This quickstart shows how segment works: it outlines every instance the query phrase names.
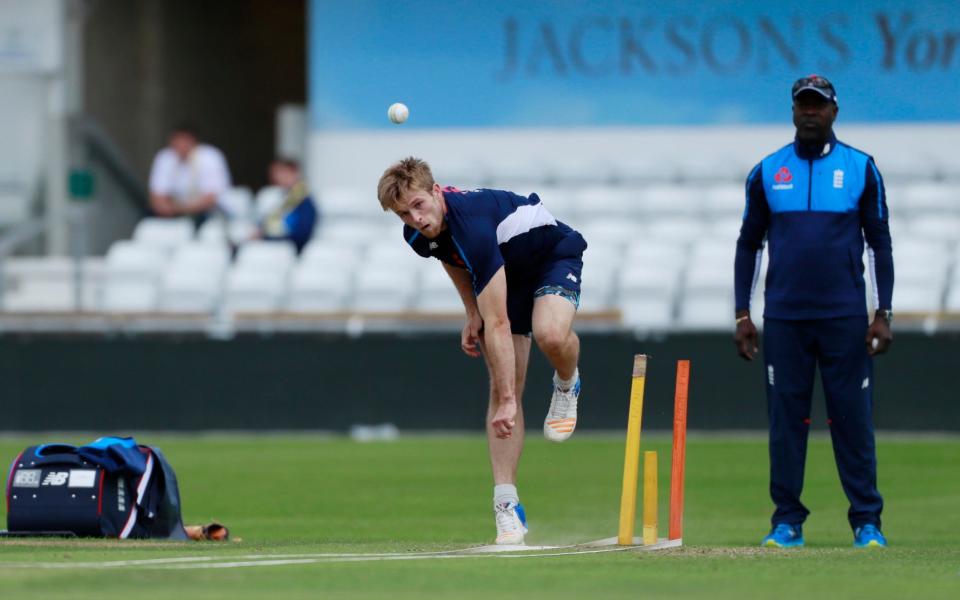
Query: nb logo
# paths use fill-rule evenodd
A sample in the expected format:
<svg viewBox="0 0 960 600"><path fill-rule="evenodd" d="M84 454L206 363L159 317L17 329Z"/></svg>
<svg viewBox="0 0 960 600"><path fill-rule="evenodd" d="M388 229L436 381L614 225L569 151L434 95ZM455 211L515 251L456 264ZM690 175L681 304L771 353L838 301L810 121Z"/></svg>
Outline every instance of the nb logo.
<svg viewBox="0 0 960 600"><path fill-rule="evenodd" d="M575 283L577 283L577 277L571 273L566 274L566 278L574 282Z"/></svg>
<svg viewBox="0 0 960 600"><path fill-rule="evenodd" d="M66 484L69 476L69 472L49 472L41 484L43 486L61 486Z"/></svg>

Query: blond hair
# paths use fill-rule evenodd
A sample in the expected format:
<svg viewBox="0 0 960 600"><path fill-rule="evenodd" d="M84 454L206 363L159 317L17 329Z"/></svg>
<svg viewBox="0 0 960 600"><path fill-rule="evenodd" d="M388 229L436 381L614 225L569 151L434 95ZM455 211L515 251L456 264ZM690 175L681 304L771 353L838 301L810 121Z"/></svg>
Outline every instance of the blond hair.
<svg viewBox="0 0 960 600"><path fill-rule="evenodd" d="M377 192L379 201L384 211L392 210L399 201L402 195L411 190L431 191L435 183L430 167L424 160L413 157L407 157L391 166L384 172L379 181Z"/></svg>

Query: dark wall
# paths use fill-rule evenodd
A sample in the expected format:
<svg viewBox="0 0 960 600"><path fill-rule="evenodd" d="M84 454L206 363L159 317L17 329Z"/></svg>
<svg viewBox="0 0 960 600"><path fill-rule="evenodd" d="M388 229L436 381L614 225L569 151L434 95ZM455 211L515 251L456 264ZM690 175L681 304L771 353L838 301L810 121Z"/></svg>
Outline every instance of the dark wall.
<svg viewBox="0 0 960 600"><path fill-rule="evenodd" d="M200 338L0 336L0 430L81 430L101 432L152 429L309 429L344 430L352 424L391 422L403 429L482 429L487 390L483 363L460 354L458 334L430 335L372 335L356 338L336 335L243 337L227 342ZM644 417L644 428L667 429L671 426L675 360L686 357L692 360L689 414L690 429L766 429L762 362L741 362L728 335L675 335L645 342L626 335L583 334L581 427L587 429L624 429L634 353L650 354ZM876 425L882 429L960 431L960 412L953 377L960 334L932 336L899 333L892 354L876 361ZM531 430L537 431L549 401L551 371L538 351L533 352L525 403ZM825 412L818 388L812 420L816 429L824 429Z"/></svg>
<svg viewBox="0 0 960 600"><path fill-rule="evenodd" d="M275 109L281 104L306 102L306 0L95 0L89 4L85 32L85 112L101 122L145 180L155 151L164 145L169 127L185 120L196 124L205 140L223 149L236 184L258 187L266 183L266 168L275 148Z"/></svg>

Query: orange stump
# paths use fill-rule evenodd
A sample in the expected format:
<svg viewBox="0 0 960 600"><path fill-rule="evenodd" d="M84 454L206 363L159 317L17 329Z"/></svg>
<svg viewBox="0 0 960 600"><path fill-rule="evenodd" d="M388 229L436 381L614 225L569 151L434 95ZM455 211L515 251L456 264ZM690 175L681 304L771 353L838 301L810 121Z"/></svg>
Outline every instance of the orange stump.
<svg viewBox="0 0 960 600"><path fill-rule="evenodd" d="M690 364L689 360L678 360L677 365L673 430L673 439L671 469L671 486L669 520L669 540L682 539L684 495L684 481L687 411L687 407Z"/></svg>

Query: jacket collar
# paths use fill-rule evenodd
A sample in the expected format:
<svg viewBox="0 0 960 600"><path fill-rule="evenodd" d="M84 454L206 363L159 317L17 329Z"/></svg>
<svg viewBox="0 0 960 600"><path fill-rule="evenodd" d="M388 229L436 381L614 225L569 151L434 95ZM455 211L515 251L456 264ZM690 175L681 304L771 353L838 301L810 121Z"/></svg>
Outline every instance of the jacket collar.
<svg viewBox="0 0 960 600"><path fill-rule="evenodd" d="M837 139L832 129L829 134L826 142L822 148L812 148L801 145L799 141L795 138L793 145L796 155L800 158L806 160L814 160L828 156L834 149L837 143Z"/></svg>

